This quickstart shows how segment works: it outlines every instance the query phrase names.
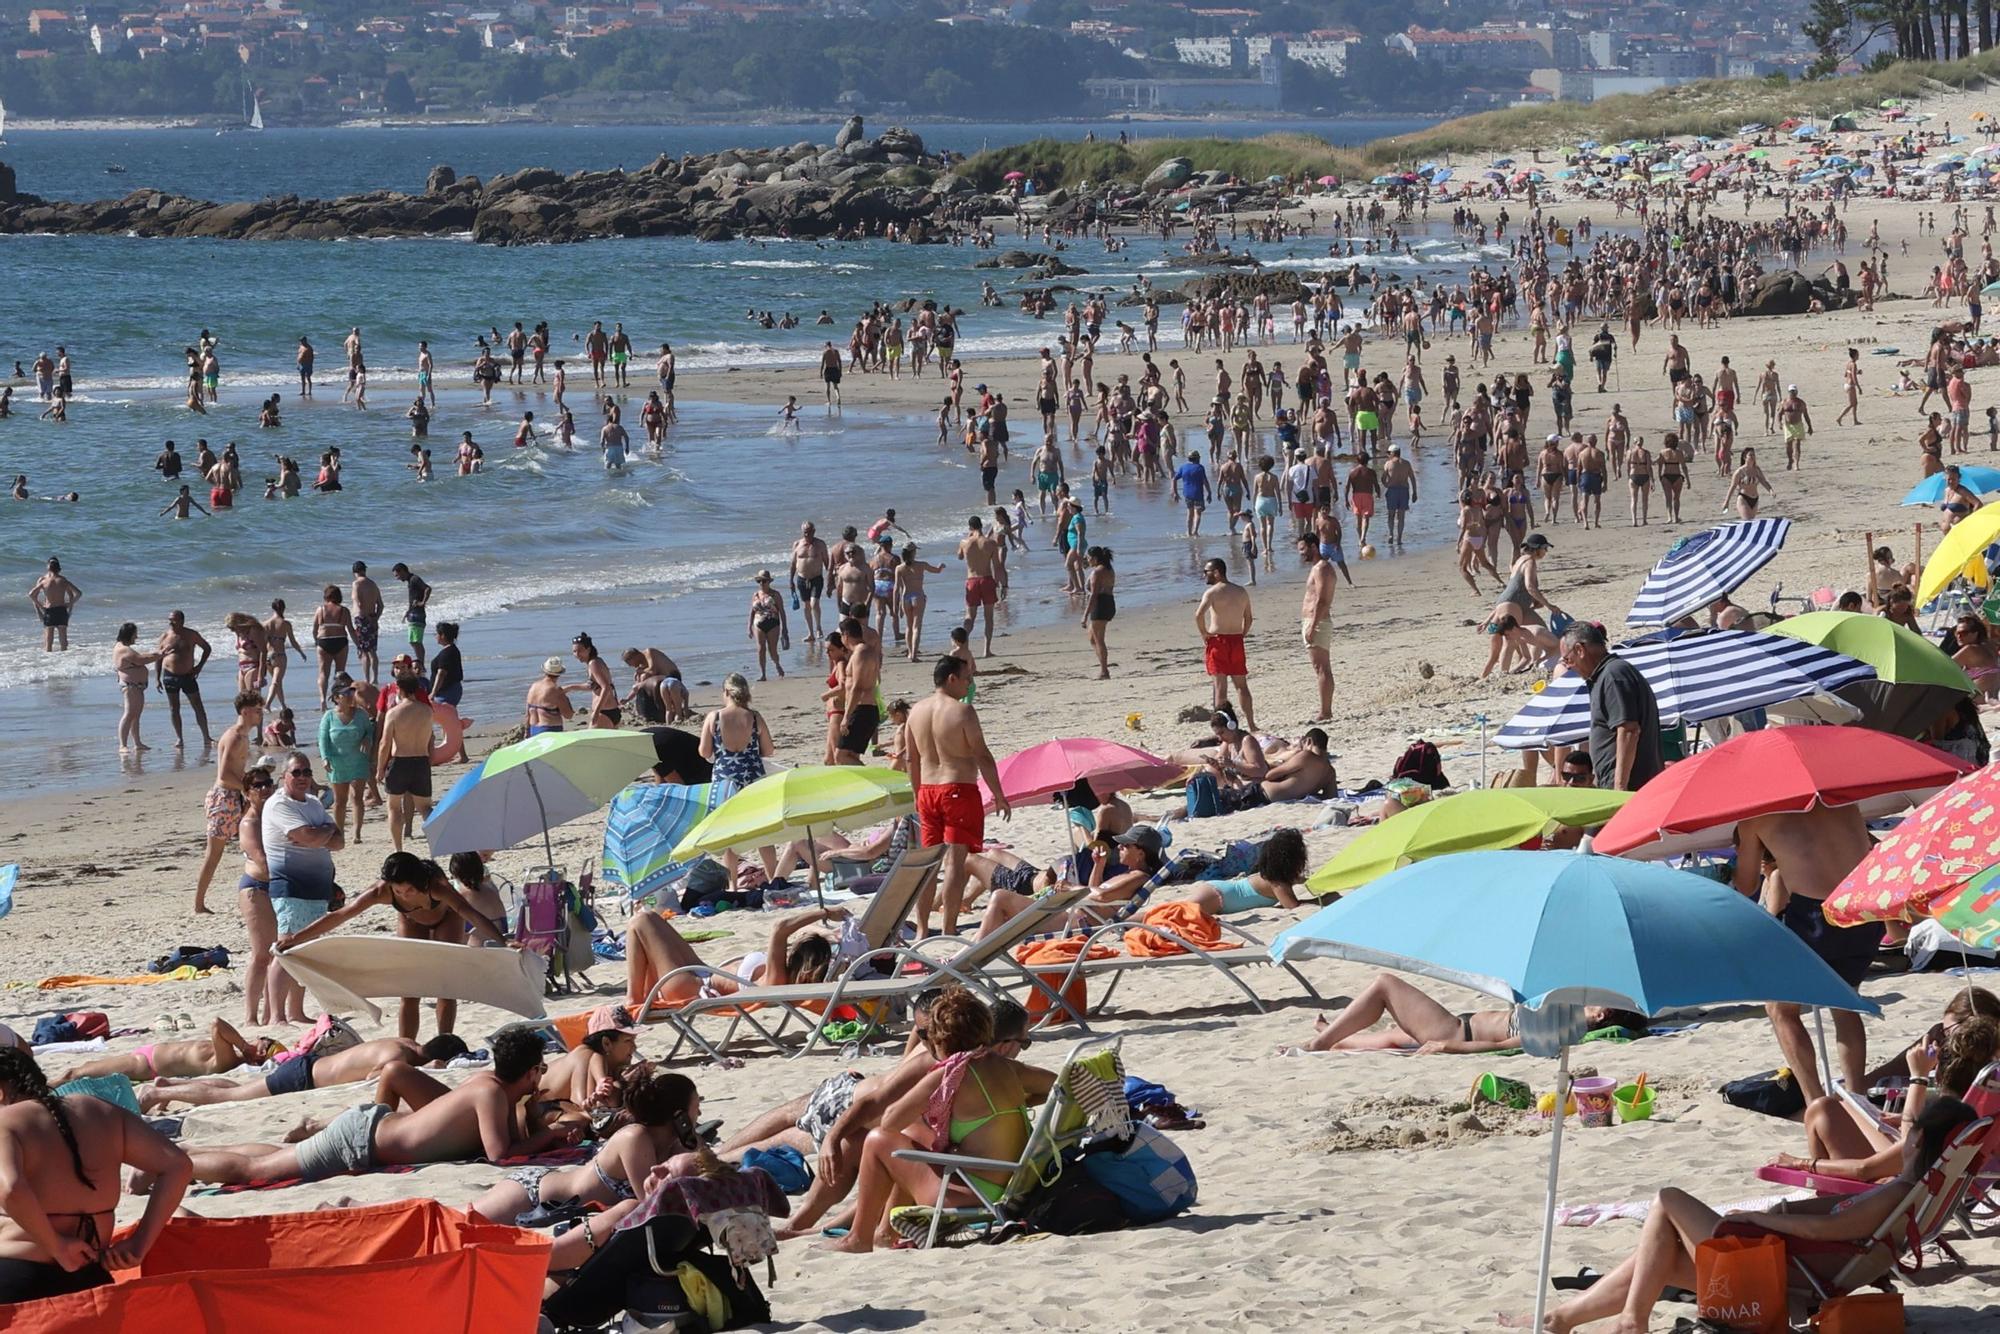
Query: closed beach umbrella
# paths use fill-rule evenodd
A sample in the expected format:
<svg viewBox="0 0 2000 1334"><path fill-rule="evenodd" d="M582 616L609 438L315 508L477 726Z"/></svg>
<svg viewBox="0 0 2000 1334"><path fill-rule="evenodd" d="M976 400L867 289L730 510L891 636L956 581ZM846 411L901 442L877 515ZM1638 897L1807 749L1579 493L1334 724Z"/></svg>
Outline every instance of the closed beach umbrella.
<svg viewBox="0 0 2000 1334"><path fill-rule="evenodd" d="M1926 799L1964 774L1966 765L1940 751L1900 737L1855 727L1775 727L1743 734L1672 765L1645 785L1592 840L1593 851L1650 861L1728 844L1739 821L1772 814L1808 812L1818 807L1858 806L1868 818L1895 813Z"/></svg>
<svg viewBox="0 0 2000 1334"><path fill-rule="evenodd" d="M1824 693L1873 677L1871 666L1827 649L1778 636L1744 631L1713 631L1621 645L1612 651L1633 664L1653 687L1662 723L1697 722ZM1495 739L1502 748L1523 749L1577 742L1589 735L1588 683L1579 675L1558 675L1505 724Z"/></svg>
<svg viewBox="0 0 2000 1334"><path fill-rule="evenodd" d="M1963 571L1967 565L2000 537L2000 506L1986 506L1957 523L1945 534L1926 563L1920 579L1916 600L1920 604L1929 602Z"/></svg>
<svg viewBox="0 0 2000 1334"><path fill-rule="evenodd" d="M1751 1002L1776 1002L1878 1013L1784 925L1730 887L1674 869L1585 853L1493 851L1464 853L1422 862L1391 873L1280 933L1269 946L1274 961L1330 956L1446 981L1518 1006L1522 1042L1530 1054L1560 1057L1554 1106L1568 1103L1568 1047L1585 1032L1584 1006L1624 1007L1650 1016L1682 1006ZM1541 1328L1549 1277L1557 1183L1565 1117L1557 1115L1552 1140L1533 1328Z"/></svg>
<svg viewBox="0 0 2000 1334"><path fill-rule="evenodd" d="M1667 625L1731 593L1780 553L1792 523L1786 518L1761 518L1722 525L1689 536L1675 543L1648 574L1627 618L1629 625Z"/></svg>
<svg viewBox="0 0 2000 1334"><path fill-rule="evenodd" d="M2000 767L1988 766L1958 779L1925 802L1871 850L1825 900L1824 915L1837 926L1851 926L1874 921L1915 922L1929 915L1933 907L2000 862Z"/></svg>
<svg viewBox="0 0 2000 1334"><path fill-rule="evenodd" d="M1185 770L1137 747L1095 738L1060 738L1016 752L997 763L1002 789L1011 804L1068 791L1086 779L1099 794L1125 789L1151 787L1179 776ZM993 804L993 796L981 780L981 795L989 809Z"/></svg>
<svg viewBox="0 0 2000 1334"><path fill-rule="evenodd" d="M671 851L676 860L688 860L705 853L748 850L801 840L808 844L809 864L816 866L816 834L840 827L909 815L914 809L914 794L908 774L881 766L803 766L767 775L732 795L685 835Z"/></svg>
<svg viewBox="0 0 2000 1334"><path fill-rule="evenodd" d="M439 855L506 848L541 834L550 863L554 861L547 830L596 811L658 760L653 738L645 732L605 729L550 733L499 748L455 784L424 822L430 849Z"/></svg>
<svg viewBox="0 0 2000 1334"><path fill-rule="evenodd" d="M1917 736L1974 690L1973 684L1962 668L1929 639L1883 617L1840 611L1815 611L1792 617L1769 628L1767 632L1819 645L1875 668L1875 678L1840 687L1834 694L1861 710L1860 725L1905 736Z"/></svg>
<svg viewBox="0 0 2000 1334"><path fill-rule="evenodd" d="M1460 852L1513 848L1542 834L1552 822L1581 827L1602 823L1630 799L1631 793L1593 788L1536 787L1474 790L1417 805L1363 831L1306 882L1308 888L1321 895L1354 889L1413 862Z"/></svg>

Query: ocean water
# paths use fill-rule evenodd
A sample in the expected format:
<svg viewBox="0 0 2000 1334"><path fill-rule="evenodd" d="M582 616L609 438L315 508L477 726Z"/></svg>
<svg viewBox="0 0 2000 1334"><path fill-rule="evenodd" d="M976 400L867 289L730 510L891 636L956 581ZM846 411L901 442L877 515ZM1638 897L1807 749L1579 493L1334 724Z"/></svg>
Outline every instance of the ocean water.
<svg viewBox="0 0 2000 1334"><path fill-rule="evenodd" d="M0 460L39 496L78 490L81 504L0 503L0 637L0 762L54 785L100 782L120 773L108 646L120 621L137 621L148 645L173 607L218 645L220 660L204 677L210 701L226 709L232 659L222 617L285 597L303 636L320 588L361 558L380 574L401 559L436 586L431 620L462 619L471 717L512 722L537 663L587 629L608 649L657 643L700 680L745 666L749 578L763 565L780 571L801 519L831 536L894 505L929 561L947 561L969 513L982 508L975 469L957 444L937 448L933 412L824 411L811 367L825 335L839 342L869 301L932 297L968 309L959 349L976 384L981 358L1053 343L1058 323L978 306L983 277L1009 291L1015 275L972 269L980 251L938 246L647 240L497 250L453 239L317 243L247 243L35 236L0 238L0 373L62 343L74 360L78 391L67 425L36 421L32 389L16 388L17 415L0 423ZM500 388L483 408L469 378L478 333L547 319L562 357L594 320L622 321L642 350L669 339L681 355L680 416L663 456L608 477L594 452L509 447L521 411L553 424L545 388ZM1225 549L1220 510L1210 512L1207 538L1190 544L1163 493L1124 486L1090 537L1118 550L1121 598L1130 605L1193 595L1202 558ZM172 491L151 469L163 440L177 440L191 468L196 437L237 442L247 485L234 511L180 523L159 516ZM999 626L1020 627L1073 616L1045 525L1032 531ZM735 407L704 398L704 378L724 366L796 366L805 419L796 435L778 430L779 401ZM1075 285L1128 290L1141 274L1164 284L1187 272L1177 251L1142 237L1116 256L1081 244L1068 257L1091 272ZM51 554L84 590L68 654L45 654L25 592ZM430 340L443 401L430 427L438 479L422 485L408 472L410 378L418 339ZM321 450L340 446L347 490L283 503L258 498L279 452L298 459L309 482ZM182 406L182 350L206 327L221 338L222 402L203 417ZM1500 259L1433 232L1396 268L1442 278ZM368 411L341 404L341 338L360 325L373 380ZM1036 423L1028 383L1008 384L1018 450L1000 491L1026 485ZM318 397L298 400L292 352L303 332L321 352ZM174 764L163 699L155 695L144 720L152 770ZM466 429L487 449L488 470L475 478L450 476L451 448ZM959 580L934 575L928 643L951 625ZM1258 251L1302 270L1332 267L1322 239ZM1413 543L1446 531L1450 512L1437 488L1412 521ZM314 722L310 663L295 662L288 683L304 734ZM599 422L584 374L570 380L581 442L594 442ZM366 152L385 132L318 132L322 154ZM765 308L808 317L797 331L763 331L743 314ZM639 356L626 418L635 438L652 358ZM284 426L258 429L258 400L283 393ZM1087 472L1088 444L1067 455L1072 476ZM1282 341L1263 355L1293 365L1297 352ZM840 321L830 330L809 324L821 308ZM1178 330L1170 331L1160 355L1180 355Z"/></svg>

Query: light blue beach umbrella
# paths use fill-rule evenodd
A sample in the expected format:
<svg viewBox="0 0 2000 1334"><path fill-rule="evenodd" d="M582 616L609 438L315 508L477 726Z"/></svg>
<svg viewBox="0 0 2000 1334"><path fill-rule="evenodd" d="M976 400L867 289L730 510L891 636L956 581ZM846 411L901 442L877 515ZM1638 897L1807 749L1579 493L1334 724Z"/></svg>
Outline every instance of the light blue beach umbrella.
<svg viewBox="0 0 2000 1334"><path fill-rule="evenodd" d="M678 859L672 854L676 844L729 794L728 784L639 783L628 786L614 797L607 813L603 839L601 868L604 884L622 887L627 899L643 899L683 876L701 857Z"/></svg>
<svg viewBox="0 0 2000 1334"><path fill-rule="evenodd" d="M0 917L4 917L11 913L15 886L18 879L18 864L8 864L0 867Z"/></svg>
<svg viewBox="0 0 2000 1334"><path fill-rule="evenodd" d="M1981 495L2000 491L2000 470L1984 467L1967 465L1958 467L1962 485L1968 490ZM1918 483L1904 497L1900 503L1905 506L1935 506L1943 501L1945 490L1944 474L1940 472Z"/></svg>
<svg viewBox="0 0 2000 1334"><path fill-rule="evenodd" d="M1432 184L1440 184L1449 180L1453 175L1453 168L1445 167L1436 171L1431 178Z"/></svg>
<svg viewBox="0 0 2000 1334"><path fill-rule="evenodd" d="M1374 965L1458 985L1516 1005L1522 1042L1530 1054L1559 1057L1555 1107L1568 1105L1568 1051L1586 1029L1583 1006L1615 1007L1653 1015L1683 1006L1773 1001L1880 1014L1786 927L1732 887L1660 865L1578 852L1472 851L1423 861L1392 872L1278 934L1268 949L1275 962L1321 956ZM1565 1117L1555 1117L1533 1328L1541 1329L1549 1280L1556 1191Z"/></svg>
<svg viewBox="0 0 2000 1334"><path fill-rule="evenodd" d="M506 848L541 834L551 865L554 860L547 830L596 811L658 760L652 736L636 730L591 729L583 731L547 733L498 749L456 783L425 820L425 833L434 854Z"/></svg>

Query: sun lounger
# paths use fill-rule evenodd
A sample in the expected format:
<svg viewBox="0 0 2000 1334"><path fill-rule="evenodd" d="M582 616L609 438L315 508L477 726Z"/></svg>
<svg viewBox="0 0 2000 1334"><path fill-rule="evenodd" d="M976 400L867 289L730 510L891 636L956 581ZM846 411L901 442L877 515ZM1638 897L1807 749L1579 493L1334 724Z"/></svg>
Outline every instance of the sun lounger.
<svg viewBox="0 0 2000 1334"><path fill-rule="evenodd" d="M1048 1098L1042 1103L1020 1155L1012 1160L921 1150L896 1150L894 1157L934 1168L942 1177L938 1192L930 1207L930 1226L925 1246L934 1245L947 1224L955 1229L970 1224L998 1227L1021 1217L1020 1211L1036 1189L1054 1176L1049 1172L1064 1151L1081 1140L1088 1120L1065 1091L1071 1067L1100 1051L1118 1052L1121 1036L1090 1036L1076 1042L1067 1053ZM1006 1171L1011 1174L999 1199L989 1202L972 1183L972 1171ZM944 1201L953 1183L962 1186L977 1202L966 1206L947 1206Z"/></svg>
<svg viewBox="0 0 2000 1334"><path fill-rule="evenodd" d="M1083 947L1055 982L1047 969L1041 978L1058 998L1068 997L1071 985L1079 978L1110 977L1110 984L1089 1012L1102 1014L1108 1007L1120 981L1129 973L1177 968L1211 967L1231 982L1260 1013L1267 1006L1239 973L1248 967L1274 967L1288 973L1311 999L1320 999L1318 992L1291 962L1274 962L1267 942L1226 921L1216 922L1221 932L1241 943L1241 948L1208 949L1167 927L1135 919L1107 923L1082 933ZM1109 958L1090 958L1092 946L1121 947L1126 932L1143 932L1179 946L1184 953L1138 956L1121 953ZM1061 1003L1070 1017L1081 1024L1088 1018L1065 999Z"/></svg>
<svg viewBox="0 0 2000 1334"><path fill-rule="evenodd" d="M1073 907L1087 892L1079 888L1054 891L992 934L974 941L937 937L908 946L886 944L853 960L837 977L818 983L763 987L744 979L738 991L716 996L699 996L675 1006L655 1001L669 979L663 977L639 1015L642 1022L662 1021L676 1030L677 1038L668 1060L684 1045L693 1045L717 1062L741 1026L748 1026L774 1048L785 1050L784 1034L795 1021L804 1027L807 1036L791 1055L808 1053L821 1042L823 1017L847 1004L859 1008L873 1028L887 1007L913 998L919 991L948 978L992 998L1000 997L1003 980L1041 984L1011 959L1011 950L1031 932ZM719 1042L711 1043L697 1028L698 1019L715 1014L728 1016L729 1024ZM714 975L716 970L703 967L676 970L667 977ZM766 1024L758 1013L771 1008L781 1012L776 1025ZM926 953L941 946L956 947L951 954Z"/></svg>
<svg viewBox="0 0 2000 1334"><path fill-rule="evenodd" d="M1061 925L1058 929L1040 931L1026 938L1026 943L1067 938L1097 926L1127 922L1147 907L1153 893L1160 887L1175 880L1177 873L1193 861L1206 855L1189 850L1177 854L1166 862L1128 899L1109 905L1091 905L1086 899L1076 910L1078 921Z"/></svg>

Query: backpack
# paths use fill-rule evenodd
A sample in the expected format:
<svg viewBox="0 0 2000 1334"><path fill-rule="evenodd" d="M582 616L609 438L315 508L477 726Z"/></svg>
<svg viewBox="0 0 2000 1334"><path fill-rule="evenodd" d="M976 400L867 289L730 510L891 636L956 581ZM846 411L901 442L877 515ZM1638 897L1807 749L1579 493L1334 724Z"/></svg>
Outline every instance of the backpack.
<svg viewBox="0 0 2000 1334"><path fill-rule="evenodd" d="M708 1229L714 1249L726 1258L739 1285L755 1288L754 1268L761 1262L766 1268L768 1281L775 1283L775 1258L779 1248L767 1214L760 1209L733 1208L704 1213L700 1220Z"/></svg>
<svg viewBox="0 0 2000 1334"><path fill-rule="evenodd" d="M1431 741L1419 739L1410 743L1396 762L1391 775L1391 779L1408 778L1421 782L1434 789L1445 788L1450 785L1442 769L1440 751Z"/></svg>
<svg viewBox="0 0 2000 1334"><path fill-rule="evenodd" d="M1089 1177L1115 1197L1129 1220L1134 1223L1154 1223L1188 1210L1197 1200L1197 1187L1194 1172L1185 1154L1167 1136L1149 1124L1139 1122L1128 1140L1107 1139L1093 1142L1086 1150L1081 1163Z"/></svg>
<svg viewBox="0 0 2000 1334"><path fill-rule="evenodd" d="M1080 1170L1076 1156L1065 1156L1060 1174L1053 1180L1037 1188L1027 1199L1022 1216L1035 1229L1057 1235L1070 1236L1122 1229L1129 1220L1120 1199L1086 1170Z"/></svg>

